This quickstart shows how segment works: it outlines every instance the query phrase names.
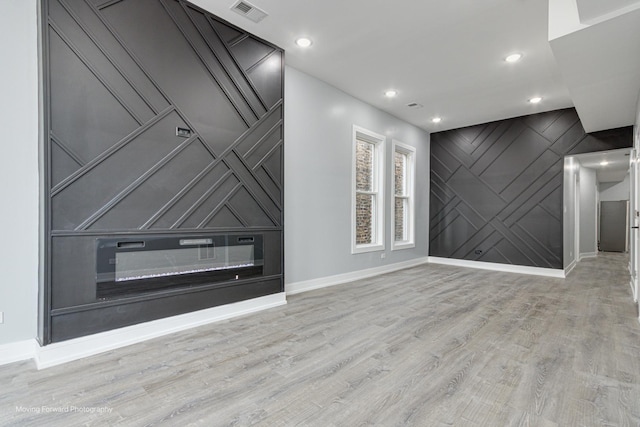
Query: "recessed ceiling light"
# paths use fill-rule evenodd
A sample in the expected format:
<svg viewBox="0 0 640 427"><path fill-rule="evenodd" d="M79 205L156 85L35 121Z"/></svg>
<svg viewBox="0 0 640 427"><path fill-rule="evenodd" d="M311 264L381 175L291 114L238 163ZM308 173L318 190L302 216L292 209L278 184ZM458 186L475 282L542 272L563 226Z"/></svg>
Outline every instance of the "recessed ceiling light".
<svg viewBox="0 0 640 427"><path fill-rule="evenodd" d="M605 166L609 164L609 162L605 160L601 162L600 163L601 166Z"/></svg>
<svg viewBox="0 0 640 427"><path fill-rule="evenodd" d="M507 62L512 63L519 61L522 57L522 54L518 53L514 53L509 55L505 58L506 63Z"/></svg>
<svg viewBox="0 0 640 427"><path fill-rule="evenodd" d="M542 98L540 97L535 97L531 98L527 101L533 104L536 104L542 101Z"/></svg>
<svg viewBox="0 0 640 427"><path fill-rule="evenodd" d="M385 96L391 98L395 97L395 96L399 93L395 90L390 89L390 90L385 91Z"/></svg>
<svg viewBox="0 0 640 427"><path fill-rule="evenodd" d="M302 48L310 47L312 44L312 42L309 38L303 37L299 38L294 42L300 47L304 47Z"/></svg>
<svg viewBox="0 0 640 427"><path fill-rule="evenodd" d="M442 119L441 117L435 117L430 120L434 123L439 123L443 120Z"/></svg>

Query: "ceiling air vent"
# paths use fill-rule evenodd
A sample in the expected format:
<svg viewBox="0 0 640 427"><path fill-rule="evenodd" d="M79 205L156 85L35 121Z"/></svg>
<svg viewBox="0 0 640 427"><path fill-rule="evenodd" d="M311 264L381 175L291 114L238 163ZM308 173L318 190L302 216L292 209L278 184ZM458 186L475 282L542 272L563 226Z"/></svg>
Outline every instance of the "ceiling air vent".
<svg viewBox="0 0 640 427"><path fill-rule="evenodd" d="M422 108L423 106L424 105L414 102L407 104L407 107L412 108Z"/></svg>
<svg viewBox="0 0 640 427"><path fill-rule="evenodd" d="M262 10L248 2L243 0L239 0L231 6L231 10L247 18L256 23L260 22L264 18L269 15Z"/></svg>

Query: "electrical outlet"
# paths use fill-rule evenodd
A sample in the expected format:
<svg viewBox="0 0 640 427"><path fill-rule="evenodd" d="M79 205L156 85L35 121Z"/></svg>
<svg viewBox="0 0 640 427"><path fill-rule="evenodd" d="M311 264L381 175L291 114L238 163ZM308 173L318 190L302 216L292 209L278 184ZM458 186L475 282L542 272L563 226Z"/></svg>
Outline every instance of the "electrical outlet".
<svg viewBox="0 0 640 427"><path fill-rule="evenodd" d="M4 312L0 311L0 324L3 324L4 322Z"/></svg>
<svg viewBox="0 0 640 427"><path fill-rule="evenodd" d="M383 253L380 255L381 259L383 259L387 256L385 255L387 254Z"/></svg>

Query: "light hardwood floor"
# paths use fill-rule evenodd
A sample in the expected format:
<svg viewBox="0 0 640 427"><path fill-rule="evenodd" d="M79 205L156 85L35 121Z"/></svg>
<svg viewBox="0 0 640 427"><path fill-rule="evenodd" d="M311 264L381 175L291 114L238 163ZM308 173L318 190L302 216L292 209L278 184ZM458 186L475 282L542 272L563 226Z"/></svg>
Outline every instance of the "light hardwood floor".
<svg viewBox="0 0 640 427"><path fill-rule="evenodd" d="M0 425L41 426L108 425L295 426L437 426L441 425L470 426L640 426L640 326L628 282L627 259L624 255L608 254L584 260L566 280L432 265L426 265L369 279L289 297L289 305L257 314L186 331L38 372L31 361L0 367ZM105 412L81 413L82 408L107 408ZM65 413L43 413L61 408L71 410Z"/></svg>

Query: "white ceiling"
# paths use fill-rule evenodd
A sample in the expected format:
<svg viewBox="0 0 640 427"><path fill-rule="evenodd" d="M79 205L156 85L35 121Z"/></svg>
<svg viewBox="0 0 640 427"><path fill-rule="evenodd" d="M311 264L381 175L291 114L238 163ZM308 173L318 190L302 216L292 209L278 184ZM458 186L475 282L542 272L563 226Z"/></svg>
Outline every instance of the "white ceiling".
<svg viewBox="0 0 640 427"><path fill-rule="evenodd" d="M640 8L633 11L581 29L550 41L551 46L568 89L585 129L589 132L625 126L634 124L638 94L640 87Z"/></svg>
<svg viewBox="0 0 640 427"><path fill-rule="evenodd" d="M582 167L588 168L596 170L598 182L618 182L623 181L629 170L630 166L630 156L631 148L626 149L622 149L591 153L581 154L573 156L577 159ZM605 165L600 164L604 161L608 163Z"/></svg>
<svg viewBox="0 0 640 427"><path fill-rule="evenodd" d="M601 21L604 18L608 18L618 14L625 13L636 9L640 7L640 2L636 0L577 0L577 5L580 21L584 23L591 24Z"/></svg>
<svg viewBox="0 0 640 427"><path fill-rule="evenodd" d="M254 23L229 10L235 0L192 0L195 4L252 33L285 49L287 64L327 82L349 94L430 132L434 132L539 112L575 106L588 131L606 129L633 124L636 108L635 102L640 88L640 74L635 75L635 83L626 78L613 92L627 94L623 108L630 108L631 120L605 109L599 112L597 124L584 123L581 107L571 95L590 102L584 94L591 79L606 78L611 89L610 75L585 78L570 67L560 68L558 63L571 63L571 49L588 49L592 39L582 42L573 32L570 43L560 43L556 55L562 58L557 62L548 40L548 6L546 0L393 0L248 0L269 14L263 21ZM293 41L302 35L313 39L312 47L303 51ZM513 52L523 53L523 60L514 64L505 63L504 57ZM391 87L399 92L396 98L387 100L382 93ZM543 96L543 101L535 106L526 101L533 96ZM423 108L411 109L405 105L412 102L422 104ZM443 117L440 124L430 123L433 116ZM635 50L632 55L640 68L640 55ZM614 38L601 41L604 50ZM567 84L566 78L578 80L574 86ZM615 64L606 64L609 71Z"/></svg>

